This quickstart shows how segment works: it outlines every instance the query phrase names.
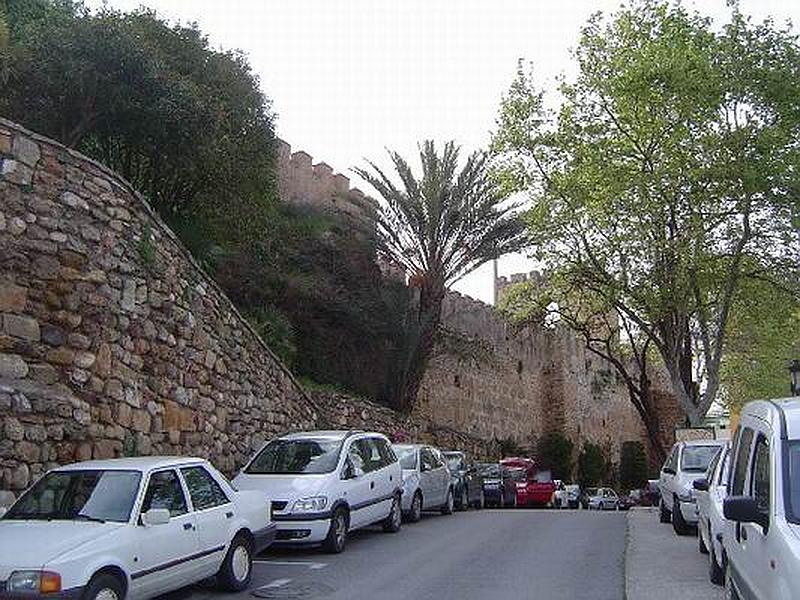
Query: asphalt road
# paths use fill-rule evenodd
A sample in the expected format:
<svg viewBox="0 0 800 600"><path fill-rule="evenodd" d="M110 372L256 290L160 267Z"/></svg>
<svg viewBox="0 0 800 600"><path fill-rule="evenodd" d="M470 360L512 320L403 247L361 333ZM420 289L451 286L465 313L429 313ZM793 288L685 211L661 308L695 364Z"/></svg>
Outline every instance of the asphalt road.
<svg viewBox="0 0 800 600"><path fill-rule="evenodd" d="M418 524L405 524L398 534L388 534L373 528L352 534L345 552L339 555L328 555L312 549L292 550L269 550L257 559L251 589L234 598L357 600L477 600L514 598L552 600L588 598L595 600L621 600L624 596L624 568L626 536L626 513L516 509L472 511L451 516L427 515ZM161 600L220 600L223 596L209 587L196 586L170 595Z"/></svg>

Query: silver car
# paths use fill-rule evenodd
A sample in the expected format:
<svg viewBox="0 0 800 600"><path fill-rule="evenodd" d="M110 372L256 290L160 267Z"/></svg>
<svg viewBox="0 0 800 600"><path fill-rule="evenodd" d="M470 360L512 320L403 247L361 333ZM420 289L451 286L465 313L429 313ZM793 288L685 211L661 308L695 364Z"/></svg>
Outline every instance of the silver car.
<svg viewBox="0 0 800 600"><path fill-rule="evenodd" d="M434 447L418 444L394 444L393 448L402 468L403 488L401 507L406 521L419 522L422 511L437 510L446 515L452 514L454 509L454 494L451 481L451 475L441 452Z"/></svg>
<svg viewBox="0 0 800 600"><path fill-rule="evenodd" d="M697 440L676 443L661 470L659 484L661 496L660 509L660 519L662 523L672 523L675 533L679 535L690 535L698 520L697 506L693 492L693 481L704 474L708 466L725 442L718 440Z"/></svg>
<svg viewBox="0 0 800 600"><path fill-rule="evenodd" d="M726 444L709 465L704 477L697 479L693 484L699 514L698 527L699 550L702 554L709 554L709 577L712 583L723 586L724 582L723 542L722 533L725 528L723 509L724 500L727 494L728 469L730 449L730 445Z"/></svg>
<svg viewBox="0 0 800 600"><path fill-rule="evenodd" d="M597 488L596 493L589 497L588 506L588 510L619 510L619 498L616 492L610 488Z"/></svg>

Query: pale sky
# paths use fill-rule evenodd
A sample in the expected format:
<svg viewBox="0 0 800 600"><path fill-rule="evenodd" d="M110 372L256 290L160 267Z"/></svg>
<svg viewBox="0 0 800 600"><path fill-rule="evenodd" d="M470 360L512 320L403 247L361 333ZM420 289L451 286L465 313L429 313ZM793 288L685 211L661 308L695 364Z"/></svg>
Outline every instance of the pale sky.
<svg viewBox="0 0 800 600"><path fill-rule="evenodd" d="M302 149L346 175L367 193L375 193L348 171L368 158L386 165L385 147L415 159L419 139L456 140L466 152L487 147L501 97L512 81L519 57L532 62L540 84L553 89L555 76L575 70L568 51L576 44L580 27L595 10L614 11L621 3L617 0L109 0L108 5L125 11L147 5L171 21L196 22L215 47L245 51L277 116L277 134L297 150ZM741 0L742 11L760 20L772 15L780 24L788 19L800 24L800 0ZM454 286L460 291L490 303L492 295L491 265L486 265ZM696 0L683 2L722 22L728 13L724 0ZM508 256L500 260L500 275L530 270L532 262L523 256ZM101 6L102 1L88 0L88 6Z"/></svg>

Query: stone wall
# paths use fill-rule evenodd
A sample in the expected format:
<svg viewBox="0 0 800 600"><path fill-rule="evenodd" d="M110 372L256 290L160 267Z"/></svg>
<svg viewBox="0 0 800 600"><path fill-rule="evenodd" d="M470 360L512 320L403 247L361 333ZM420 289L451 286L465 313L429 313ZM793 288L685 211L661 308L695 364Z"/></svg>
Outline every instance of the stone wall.
<svg viewBox="0 0 800 600"><path fill-rule="evenodd" d="M198 455L208 457L226 472L234 468L264 439L282 431L316 426L317 409L293 378L149 206L124 180L95 162L9 122L0 119L0 489L23 490L38 474L56 464L85 459L149 453Z"/></svg>

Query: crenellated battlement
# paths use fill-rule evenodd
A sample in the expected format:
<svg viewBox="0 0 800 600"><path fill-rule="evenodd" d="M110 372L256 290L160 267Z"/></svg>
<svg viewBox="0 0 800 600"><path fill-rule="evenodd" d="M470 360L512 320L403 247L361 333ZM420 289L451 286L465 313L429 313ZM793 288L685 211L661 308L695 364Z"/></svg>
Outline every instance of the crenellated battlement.
<svg viewBox="0 0 800 600"><path fill-rule="evenodd" d="M312 207L330 213L351 218L374 229L378 204L374 199L364 194L360 189L350 186L350 179L343 174L334 172L333 168L325 162L314 163L311 155L302 150L292 152L291 145L278 137L276 141L277 165L280 197L285 201L294 205Z"/></svg>

